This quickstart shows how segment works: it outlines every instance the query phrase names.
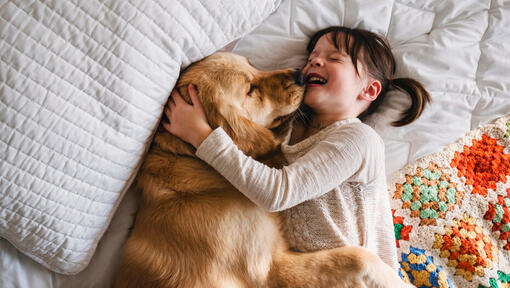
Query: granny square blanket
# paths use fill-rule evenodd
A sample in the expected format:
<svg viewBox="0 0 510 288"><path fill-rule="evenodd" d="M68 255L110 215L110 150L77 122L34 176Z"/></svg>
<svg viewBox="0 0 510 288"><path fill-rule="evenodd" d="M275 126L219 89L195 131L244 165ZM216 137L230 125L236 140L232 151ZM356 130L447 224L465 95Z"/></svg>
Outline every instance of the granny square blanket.
<svg viewBox="0 0 510 288"><path fill-rule="evenodd" d="M457 142L446 147L443 151L424 157L395 173L389 186L392 202L393 221L399 260L401 265L400 272L401 277L419 287L493 287L509 287L510 281L510 116L505 116L491 124L487 124L470 132Z"/></svg>

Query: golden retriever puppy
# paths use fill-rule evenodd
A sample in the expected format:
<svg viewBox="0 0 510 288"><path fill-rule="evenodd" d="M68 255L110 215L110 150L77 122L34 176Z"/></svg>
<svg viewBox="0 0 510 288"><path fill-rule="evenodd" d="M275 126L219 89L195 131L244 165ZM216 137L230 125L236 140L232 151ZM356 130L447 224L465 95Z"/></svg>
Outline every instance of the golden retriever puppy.
<svg viewBox="0 0 510 288"><path fill-rule="evenodd" d="M153 144L137 177L136 184L142 192L134 228L125 246L121 265L115 287L399 287L401 282L397 275L375 255L362 248L347 247L310 253L290 252L279 226L278 214L265 212L250 201L210 166L195 156L195 148L160 128L155 136ZM296 71L291 69L274 71L260 71L251 66L246 58L228 53L216 53L194 64L184 71L176 86L186 101L191 102L186 88L189 83L195 84L211 128L221 126L244 153L273 167L280 167L282 163L278 147L289 132L292 116L302 102L304 88L295 83Z"/></svg>

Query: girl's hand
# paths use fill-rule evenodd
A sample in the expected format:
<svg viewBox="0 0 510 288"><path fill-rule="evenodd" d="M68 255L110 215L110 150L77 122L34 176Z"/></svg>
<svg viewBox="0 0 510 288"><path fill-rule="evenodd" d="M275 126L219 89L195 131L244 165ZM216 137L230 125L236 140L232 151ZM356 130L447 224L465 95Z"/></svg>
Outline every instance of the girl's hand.
<svg viewBox="0 0 510 288"><path fill-rule="evenodd" d="M170 122L163 121L162 126L169 132L182 140L191 144L196 148L203 142L212 131L212 129L208 123L202 106L197 96L197 90L193 84L188 84L188 92L192 101L193 105L190 105L182 99L182 97L177 90L172 90L170 98L165 109L165 113L169 121Z"/></svg>

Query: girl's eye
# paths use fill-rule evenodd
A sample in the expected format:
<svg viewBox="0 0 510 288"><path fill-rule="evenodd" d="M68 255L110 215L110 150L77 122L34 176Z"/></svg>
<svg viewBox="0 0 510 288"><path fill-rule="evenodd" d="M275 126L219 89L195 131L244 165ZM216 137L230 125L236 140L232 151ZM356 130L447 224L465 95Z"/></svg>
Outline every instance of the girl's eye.
<svg viewBox="0 0 510 288"><path fill-rule="evenodd" d="M342 60L340 58L334 57L330 57L329 60L332 61L340 62Z"/></svg>
<svg viewBox="0 0 510 288"><path fill-rule="evenodd" d="M258 87L254 84L250 84L250 88L249 89L248 94L252 94L250 93L254 92L254 90Z"/></svg>

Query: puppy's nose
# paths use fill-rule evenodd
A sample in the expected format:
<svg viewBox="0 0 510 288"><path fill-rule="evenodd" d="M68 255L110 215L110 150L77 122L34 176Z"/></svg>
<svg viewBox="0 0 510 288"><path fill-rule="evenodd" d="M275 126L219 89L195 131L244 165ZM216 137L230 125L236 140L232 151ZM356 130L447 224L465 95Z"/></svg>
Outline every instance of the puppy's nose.
<svg viewBox="0 0 510 288"><path fill-rule="evenodd" d="M301 69L294 69L296 70L295 75L295 84L299 85L301 85L299 86L304 85L304 81L302 71Z"/></svg>

